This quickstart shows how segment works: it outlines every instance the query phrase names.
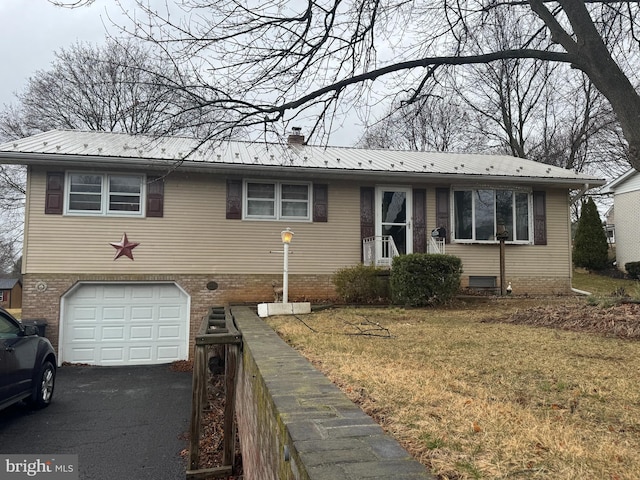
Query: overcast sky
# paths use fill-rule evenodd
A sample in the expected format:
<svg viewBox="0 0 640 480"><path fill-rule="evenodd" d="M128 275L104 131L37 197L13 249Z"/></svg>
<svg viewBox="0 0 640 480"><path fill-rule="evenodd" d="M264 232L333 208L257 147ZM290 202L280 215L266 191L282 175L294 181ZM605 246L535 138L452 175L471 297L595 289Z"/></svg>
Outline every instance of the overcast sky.
<svg viewBox="0 0 640 480"><path fill-rule="evenodd" d="M113 0L97 0L91 6L73 9L67 9L54 6L46 0L0 0L0 50L2 54L2 67L0 77L0 106L13 102L13 92L21 91L29 78L38 70L47 70L54 58L54 52L63 47L69 47L78 40L103 44L106 34L103 23L110 24L105 15L105 8L109 7L110 14L117 16L119 11Z"/></svg>
<svg viewBox="0 0 640 480"><path fill-rule="evenodd" d="M72 9L54 6L48 0L0 0L0 52L2 52L2 67L0 71L0 109L11 103L15 103L15 93L23 90L29 77L33 76L37 70L48 70L54 58L54 53L62 48L67 48L78 41L90 42L94 44L104 44L108 29L118 35L111 21L122 24L126 23L115 0L96 0L90 5ZM348 130L342 129L338 126L338 131L331 136L330 143L334 145L352 145L354 141L355 121ZM120 3L128 8L134 4L134 0L120 0Z"/></svg>

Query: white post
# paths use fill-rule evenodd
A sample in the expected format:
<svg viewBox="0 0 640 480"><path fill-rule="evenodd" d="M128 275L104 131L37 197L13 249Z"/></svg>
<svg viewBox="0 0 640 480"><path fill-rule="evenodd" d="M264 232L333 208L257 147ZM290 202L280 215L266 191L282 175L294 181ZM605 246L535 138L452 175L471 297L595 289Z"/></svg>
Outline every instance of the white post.
<svg viewBox="0 0 640 480"><path fill-rule="evenodd" d="M283 304L288 303L288 262L289 244L284 242L284 258L283 281L283 293L282 298Z"/></svg>

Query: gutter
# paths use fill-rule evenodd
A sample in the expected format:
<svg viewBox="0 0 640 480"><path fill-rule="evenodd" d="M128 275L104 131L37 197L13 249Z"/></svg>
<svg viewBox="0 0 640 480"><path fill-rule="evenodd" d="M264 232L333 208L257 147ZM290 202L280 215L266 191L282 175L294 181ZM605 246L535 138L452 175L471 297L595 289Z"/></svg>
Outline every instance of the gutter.
<svg viewBox="0 0 640 480"><path fill-rule="evenodd" d="M206 171L233 174L238 175L240 171L258 176L278 174L286 177L303 174L317 178L322 177L329 178L344 177L347 173L350 179L359 178L367 179L384 177L401 178L411 182L419 178L460 184L484 182L488 184L505 183L530 185L534 183L560 186L564 188L576 188L576 185L583 185L577 198L581 197L590 186L581 179L526 176L491 175L468 173L455 173L431 172L345 169L314 167L301 167L274 165L262 165L235 163L216 163L201 161L174 159L154 159L135 157L108 157L92 155L71 155L44 153L8 152L0 152L0 160L5 163L41 166L52 166L89 168L117 168L121 170L143 169L148 170L172 170L199 172ZM592 183L605 185L605 180L589 179Z"/></svg>

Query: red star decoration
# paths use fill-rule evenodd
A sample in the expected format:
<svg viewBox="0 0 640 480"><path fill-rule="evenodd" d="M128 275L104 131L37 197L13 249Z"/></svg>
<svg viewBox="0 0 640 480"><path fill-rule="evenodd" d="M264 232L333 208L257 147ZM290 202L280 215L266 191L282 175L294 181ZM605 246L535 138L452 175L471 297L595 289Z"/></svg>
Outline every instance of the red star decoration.
<svg viewBox="0 0 640 480"><path fill-rule="evenodd" d="M136 242L129 242L129 241L125 232L122 237L121 241L116 243L110 242L110 245L116 249L116 253L113 260L115 260L124 255L128 257L132 260L134 260L132 250L140 244Z"/></svg>

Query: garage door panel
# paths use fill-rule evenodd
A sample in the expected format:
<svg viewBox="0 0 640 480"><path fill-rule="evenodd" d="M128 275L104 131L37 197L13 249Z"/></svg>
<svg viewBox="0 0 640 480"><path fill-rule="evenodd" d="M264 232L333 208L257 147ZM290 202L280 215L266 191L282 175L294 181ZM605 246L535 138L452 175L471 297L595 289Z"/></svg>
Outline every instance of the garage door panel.
<svg viewBox="0 0 640 480"><path fill-rule="evenodd" d="M158 318L162 321L175 321L181 318L185 315L180 307L172 306L160 306L158 309Z"/></svg>
<svg viewBox="0 0 640 480"><path fill-rule="evenodd" d="M62 338L61 361L102 365L111 365L167 363L188 358L188 343L189 319L187 295L174 284L125 284L121 285L105 284L86 284L80 286L65 298L64 315L62 321Z"/></svg>
<svg viewBox="0 0 640 480"><path fill-rule="evenodd" d="M84 285L80 292L79 290L75 296L78 301L84 300L95 300L98 296L98 288L95 286L88 285Z"/></svg>
<svg viewBox="0 0 640 480"><path fill-rule="evenodd" d="M135 346L129 348L129 359L133 361L137 361L150 362L152 361L152 353L154 349L150 346Z"/></svg>
<svg viewBox="0 0 640 480"><path fill-rule="evenodd" d="M102 314L101 318L105 321L114 322L118 322L125 323L127 316L125 307L119 307L109 306L102 308Z"/></svg>
<svg viewBox="0 0 640 480"><path fill-rule="evenodd" d="M74 307L72 313L74 318L77 323L84 322L89 322L94 323L98 317L98 311L96 307Z"/></svg>
<svg viewBox="0 0 640 480"><path fill-rule="evenodd" d="M86 363L93 364L97 363L96 360L96 353L98 353L95 348L73 348L70 352L70 356L67 361L74 363Z"/></svg>
<svg viewBox="0 0 640 480"><path fill-rule="evenodd" d="M86 340L91 340L95 339L96 335L96 327L89 326L85 327L76 327L71 331L73 340L83 341Z"/></svg>
<svg viewBox="0 0 640 480"><path fill-rule="evenodd" d="M100 354L98 363L101 365L110 364L123 364L125 360L125 349L121 347L98 347Z"/></svg>
<svg viewBox="0 0 640 480"><path fill-rule="evenodd" d="M177 346L159 346L157 349L157 358L165 359L169 362L173 360L170 359L175 358L175 356L179 354Z"/></svg>
<svg viewBox="0 0 640 480"><path fill-rule="evenodd" d="M157 294L154 295L154 291L156 287L152 286L142 286L130 291L131 298L136 300L147 299L153 299L157 297Z"/></svg>
<svg viewBox="0 0 640 480"><path fill-rule="evenodd" d="M120 326L104 326L102 329L102 339L105 340L121 340L121 341L125 339L125 331L124 327Z"/></svg>
<svg viewBox="0 0 640 480"><path fill-rule="evenodd" d="M139 340L143 339L152 340L153 338L153 328L150 326L132 326L130 330L130 338L133 340Z"/></svg>
<svg viewBox="0 0 640 480"><path fill-rule="evenodd" d="M153 322L156 315L154 315L154 310L153 306L131 306L130 318L134 321L144 321Z"/></svg>
<svg viewBox="0 0 640 480"><path fill-rule="evenodd" d="M108 285L102 288L102 298L115 300L118 299L122 300L122 299L126 298L127 294L127 286ZM99 289L96 293L96 296L100 296L100 292Z"/></svg>
<svg viewBox="0 0 640 480"><path fill-rule="evenodd" d="M180 338L181 332L180 326L174 325L169 326L163 325L158 326L158 333L157 335L159 339L175 339Z"/></svg>

